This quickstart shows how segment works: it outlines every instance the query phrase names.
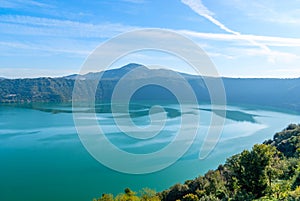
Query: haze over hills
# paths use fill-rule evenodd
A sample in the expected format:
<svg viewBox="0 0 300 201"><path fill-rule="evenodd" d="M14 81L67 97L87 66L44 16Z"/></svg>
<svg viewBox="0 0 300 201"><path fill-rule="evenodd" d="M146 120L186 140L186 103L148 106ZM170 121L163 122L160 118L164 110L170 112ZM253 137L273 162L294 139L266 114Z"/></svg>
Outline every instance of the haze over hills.
<svg viewBox="0 0 300 201"><path fill-rule="evenodd" d="M150 79L167 81L172 85L180 90L182 86L182 81L176 77L174 71L163 69L149 69L142 65L132 63L117 69L108 70L104 72L89 73L84 75L72 75L59 78L12 79L0 79L0 102L5 103L51 102L68 102L72 100L72 94L73 88L76 78L81 82L91 82L102 76L101 81L99 82L95 97L97 101L109 101L114 88L120 79L127 73L137 68L140 71L134 76L127 76L126 82L127 88L131 87L139 80L143 80ZM227 102L229 104L245 104L261 106L265 107L268 106L300 112L300 78L295 79L255 78L222 78L225 87ZM144 87L144 88L134 96L133 100L162 100L166 101L173 100L174 96L163 87L153 86ZM193 89L199 101L204 102L210 101L209 93L205 84L204 80L200 77L193 75L178 73L186 79Z"/></svg>
<svg viewBox="0 0 300 201"><path fill-rule="evenodd" d="M104 72L93 72L82 75L76 74L71 75L63 77L63 78L67 79L71 79L75 80L76 79L85 80L89 80L98 79L102 75L101 79L104 80L117 80L121 79L124 75L133 70L139 68L138 77L134 76L135 77L131 77L131 79L141 79L155 77L170 77L170 74L175 71L164 69L150 69L143 65L134 63L130 63L120 68L107 70ZM178 73L184 77L193 78L197 78L197 76L188 74L180 73Z"/></svg>

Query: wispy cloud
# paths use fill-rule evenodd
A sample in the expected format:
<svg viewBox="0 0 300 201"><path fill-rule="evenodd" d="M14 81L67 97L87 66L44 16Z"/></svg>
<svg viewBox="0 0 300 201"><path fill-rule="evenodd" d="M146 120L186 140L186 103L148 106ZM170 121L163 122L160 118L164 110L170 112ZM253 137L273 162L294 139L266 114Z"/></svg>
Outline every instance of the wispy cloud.
<svg viewBox="0 0 300 201"><path fill-rule="evenodd" d="M64 54L68 56L86 57L103 39L107 39L115 36L123 32L136 29L137 27L130 26L114 23L103 23L99 24L87 23L70 20L65 20L50 18L35 17L22 15L0 15L0 34L5 35L0 41L1 56L11 56L12 54L19 55L45 55Z"/></svg>
<svg viewBox="0 0 300 201"><path fill-rule="evenodd" d="M300 69L298 68L284 68L280 69L276 69L274 70L275 72L284 73L292 73L299 74L300 73Z"/></svg>
<svg viewBox="0 0 300 201"><path fill-rule="evenodd" d="M295 38L279 37L265 36L255 35L245 34L237 36L232 34L228 34L210 33L197 32L188 30L179 30L178 32L190 37L202 39L216 40L225 41L247 41L252 40L260 42L269 46L280 47L300 47L300 38Z"/></svg>
<svg viewBox="0 0 300 201"><path fill-rule="evenodd" d="M33 42L11 41L0 41L0 56L22 56L27 55L27 56L39 54L40 56L45 55L52 55L63 54L69 57L77 57L84 58L89 55L94 48L99 44L93 41L89 42L84 41L64 40L58 40L56 41L46 41L31 43Z"/></svg>
<svg viewBox="0 0 300 201"><path fill-rule="evenodd" d="M293 51L289 52L285 51L280 51L281 47L282 48L300 47L300 39L279 37L262 36L254 35L241 35L239 38L232 34L227 34L205 33L197 32L186 30L179 30L179 34L180 33L197 41L219 41L223 43L226 42L230 45L219 47L210 46L206 52L209 51L209 56L216 57L222 56L228 59L233 59L235 58L248 56L249 57L263 56L272 57L274 62L285 62L289 63L293 61L300 60L300 56L299 56ZM270 46L275 47L280 50L273 50L267 54L264 50L245 42L245 41L254 40L266 44Z"/></svg>
<svg viewBox="0 0 300 201"><path fill-rule="evenodd" d="M293 62L300 61L300 56L296 55L298 54L287 52L281 51L277 51L273 50L270 56L274 57L274 61L279 64L283 64L286 65ZM253 58L257 58L260 56L266 56L265 52L264 51L260 49L250 48L228 48L227 52L230 52L237 57L239 56Z"/></svg>
<svg viewBox="0 0 300 201"><path fill-rule="evenodd" d="M273 57L271 49L266 45L261 43L259 43L251 38L247 37L243 37L243 35L239 32L233 30L229 28L225 25L213 17L213 13L206 7L204 5L201 0L182 0L182 4L183 3L188 6L195 12L201 16L205 18L217 26L221 29L229 33L234 35L238 38L247 40L249 42L253 45L260 47L263 51L264 54L269 56L269 61L274 62L274 57Z"/></svg>
<svg viewBox="0 0 300 201"><path fill-rule="evenodd" d="M235 0L233 1L228 1L227 3L242 11L245 15L253 19L259 20L260 21L264 21L269 23L273 23L285 25L285 26L290 25L294 26L295 25L300 25L300 16L299 1L297 0L293 1L291 0L287 2L279 1L275 1L269 2L271 1L252 0L248 2L245 4L244 0Z"/></svg>
<svg viewBox="0 0 300 201"><path fill-rule="evenodd" d="M231 33L235 35L240 35L240 33L232 30L230 29L220 22L213 17L213 13L206 7L204 5L201 0L182 0L182 4L183 3L188 6L195 12L201 16L212 22L212 23L216 25L221 29L229 33Z"/></svg>
<svg viewBox="0 0 300 201"><path fill-rule="evenodd" d="M121 24L113 23L106 23L98 24L86 23L68 20L64 20L49 18L44 18L28 16L18 15L0 15L0 25L2 28L0 32L1 33L17 35L39 35L44 36L67 37L91 37L100 38L111 37L122 32L132 30L136 28L132 26L126 26Z"/></svg>
<svg viewBox="0 0 300 201"><path fill-rule="evenodd" d="M124 2L133 3L137 4L141 4L146 2L146 0L121 0Z"/></svg>
<svg viewBox="0 0 300 201"><path fill-rule="evenodd" d="M83 46L75 48L69 47L60 47L56 44L52 45L46 44L31 43L31 44L19 42L12 42L0 41L0 50L2 50L6 48L4 47L11 48L12 48L19 51L14 51L12 55L7 51L3 51L0 56L17 56L18 54L21 50L30 51L38 51L41 55L41 51L50 53L54 54L61 53L69 54L74 56L75 55L85 57L92 51L92 47L91 49L87 49L87 47L83 48ZM26 53L30 54L30 52Z"/></svg>
<svg viewBox="0 0 300 201"><path fill-rule="evenodd" d="M0 3L0 8L19 8L30 7L34 6L35 7L52 8L53 6L49 4L43 3L37 1L31 0L1 0Z"/></svg>
<svg viewBox="0 0 300 201"><path fill-rule="evenodd" d="M27 78L46 77L60 77L72 74L75 72L73 70L69 70L57 69L55 71L53 70L37 68L6 68L1 66L0 69L0 74L2 77L9 78Z"/></svg>

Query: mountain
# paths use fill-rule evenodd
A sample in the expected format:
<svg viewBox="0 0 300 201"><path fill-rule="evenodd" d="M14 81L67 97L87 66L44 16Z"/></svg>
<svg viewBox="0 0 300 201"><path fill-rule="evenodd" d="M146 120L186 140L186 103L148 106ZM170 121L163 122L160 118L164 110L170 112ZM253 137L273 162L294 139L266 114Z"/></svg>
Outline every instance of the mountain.
<svg viewBox="0 0 300 201"><path fill-rule="evenodd" d="M120 80L124 75L133 70L138 70L138 77L130 77L127 79L147 79L155 77L163 77L165 78L171 75L171 74L175 72L170 70L164 69L150 69L143 65L134 63L130 63L120 68L115 69L107 70L103 72L93 72L82 75L76 74L71 75L63 77L63 78L67 79L71 79L76 80L74 79L87 80L93 80L98 79L101 75L101 80ZM195 76L187 74L179 73L180 74L184 77L188 77L190 78L195 77Z"/></svg>
<svg viewBox="0 0 300 201"><path fill-rule="evenodd" d="M227 78L223 78L224 83L228 102L233 104L237 103L250 104L275 107L298 111L300 111L300 78L292 79L245 79Z"/></svg>
<svg viewBox="0 0 300 201"><path fill-rule="evenodd" d="M59 78L12 79L0 79L0 102L4 103L39 102L68 102L72 100L72 92L75 81L77 78L79 83L84 83L88 85L102 76L101 80L96 91L96 101L109 101L115 86L122 77L132 70L139 71L132 76L126 76L126 88L129 89L134 86L137 82L148 81L158 81L167 83L176 89L181 90L184 83L178 77L174 71L163 69L150 69L142 65L132 63L117 69L113 69L102 72L93 72L82 75L76 74ZM294 79L279 79L235 78L222 78L224 85L228 104L246 104L264 107L278 107L276 108L300 112L300 78ZM165 88L153 85L142 88L134 94L133 100L147 100L170 101L176 101L175 96ZM204 81L201 77L182 73L178 73L184 77L191 86L194 91L196 96L200 102L206 102L210 101L209 93ZM212 82L216 78L207 78ZM86 93L89 93L89 89L86 89Z"/></svg>
<svg viewBox="0 0 300 201"><path fill-rule="evenodd" d="M282 131L275 134L272 140L271 139L264 142L264 144L268 144L274 146L287 157L295 157L300 154L300 125L294 124L290 124L289 126Z"/></svg>
<svg viewBox="0 0 300 201"><path fill-rule="evenodd" d="M25 103L32 102L63 102L71 100L72 92L74 84L74 81L61 78L36 78L34 79L8 79L0 80L0 102L5 103L22 103L27 102Z"/></svg>

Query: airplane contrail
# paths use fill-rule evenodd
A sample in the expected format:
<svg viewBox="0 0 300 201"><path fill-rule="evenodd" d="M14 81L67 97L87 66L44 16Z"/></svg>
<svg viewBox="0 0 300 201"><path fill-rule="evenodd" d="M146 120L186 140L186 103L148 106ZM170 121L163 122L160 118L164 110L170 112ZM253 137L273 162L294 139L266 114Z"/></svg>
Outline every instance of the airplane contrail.
<svg viewBox="0 0 300 201"><path fill-rule="evenodd" d="M195 12L201 16L205 18L217 26L221 29L225 31L234 35L242 40L245 40L252 44L252 45L260 47L264 52L265 54L269 56L269 60L273 62L274 62L274 59L272 55L272 50L266 45L255 41L255 40L243 37L243 35L239 32L233 30L229 28L225 25L213 17L213 13L203 4L201 0L181 0L182 3L188 6Z"/></svg>

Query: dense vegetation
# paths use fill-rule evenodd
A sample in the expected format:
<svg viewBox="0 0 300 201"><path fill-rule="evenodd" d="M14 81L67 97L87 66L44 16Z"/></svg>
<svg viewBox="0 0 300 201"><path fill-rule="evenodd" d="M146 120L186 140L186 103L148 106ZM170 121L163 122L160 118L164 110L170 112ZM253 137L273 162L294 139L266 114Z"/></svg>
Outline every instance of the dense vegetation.
<svg viewBox="0 0 300 201"><path fill-rule="evenodd" d="M74 81L60 78L38 78L34 79L11 79L13 80L8 79L0 80L0 102L5 103L26 102L24 103L33 102L62 102L71 100L71 96L74 83Z"/></svg>
<svg viewBox="0 0 300 201"><path fill-rule="evenodd" d="M227 200L236 201L247 201L253 200L260 201L267 200L271 201L279 200L296 201L300 199L300 125L291 124L284 130L275 134L273 139L267 141L262 144L255 144L251 150L244 150L243 152L228 158L225 164L220 166L215 170L210 170L203 176L187 181L183 184L176 184L163 192L157 193L149 189L144 189L138 194L127 188L124 193L119 194L115 197L111 194L104 194L99 198L93 201L174 201L178 200L183 201L223 201Z"/></svg>
<svg viewBox="0 0 300 201"><path fill-rule="evenodd" d="M121 68L106 71L103 73L90 73L78 76L74 75L60 78L47 78L25 79L0 79L0 103L41 102L68 102L72 100L72 95L75 79L78 78L83 83L92 81L102 76L101 81L98 86L95 97L97 101L109 101L115 85L123 76L134 68L141 67L139 64L129 64ZM223 78L227 99L227 103L232 104L246 104L266 107L267 106L277 107L294 111L300 111L300 78L296 79L249 79ZM129 89L137 80L148 79L159 79L168 80L168 83L182 91L182 81L172 77L170 71L161 69L149 69L144 67L140 74L131 78L126 82ZM194 90L196 95L200 101L209 101L210 97L204 81L201 77L187 74L181 74L187 80ZM157 87L144 88L144 94L135 96L136 100L169 100L174 97L169 95L162 90L159 94Z"/></svg>

